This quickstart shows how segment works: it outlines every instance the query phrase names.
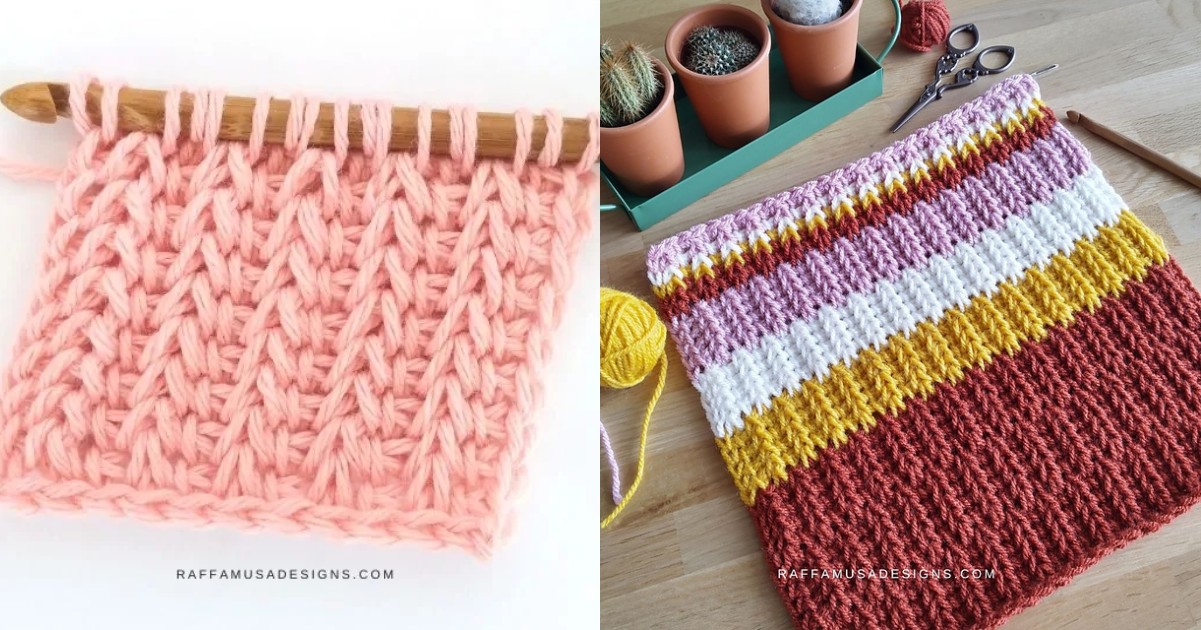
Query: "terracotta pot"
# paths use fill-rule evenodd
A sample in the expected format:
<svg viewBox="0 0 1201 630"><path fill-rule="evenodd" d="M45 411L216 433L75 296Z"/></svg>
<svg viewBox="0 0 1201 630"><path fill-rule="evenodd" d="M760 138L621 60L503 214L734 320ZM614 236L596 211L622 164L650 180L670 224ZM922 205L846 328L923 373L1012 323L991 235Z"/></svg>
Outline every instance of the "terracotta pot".
<svg viewBox="0 0 1201 630"><path fill-rule="evenodd" d="M765 133L769 123L770 104L768 59L771 43L770 33L764 20L752 11L736 5L714 4L700 7L687 13L677 20L667 33L665 45L666 55L696 110L701 124L709 138L718 145L729 148L739 147ZM703 25L741 28L762 45L758 56L749 64L736 72L720 76L702 75L686 68L683 63L683 49L685 40L692 30Z"/></svg>
<svg viewBox="0 0 1201 630"><path fill-rule="evenodd" d="M819 101L849 85L855 62L861 0L853 0L842 16L831 22L815 26L809 26L794 24L780 17L771 6L771 0L760 0L763 11L771 22L794 91L806 100Z"/></svg>
<svg viewBox="0 0 1201 630"><path fill-rule="evenodd" d="M600 156L603 163L631 192L641 196L650 196L658 193L679 181L684 173L684 161L674 96L674 82L666 65L657 59L653 61L665 87L659 105L638 122L618 127L600 127Z"/></svg>

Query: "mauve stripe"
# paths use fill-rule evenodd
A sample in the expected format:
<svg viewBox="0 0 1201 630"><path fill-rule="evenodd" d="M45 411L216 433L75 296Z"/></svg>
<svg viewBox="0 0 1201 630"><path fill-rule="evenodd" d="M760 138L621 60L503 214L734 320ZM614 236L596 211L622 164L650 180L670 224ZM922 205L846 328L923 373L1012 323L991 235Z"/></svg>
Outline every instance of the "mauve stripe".
<svg viewBox="0 0 1201 630"><path fill-rule="evenodd" d="M776 241L770 249L758 249L743 253L743 261L715 266L712 274L693 277L661 297L660 310L667 321L690 310L697 301L714 298L727 289L744 284L754 276L767 274L779 265L798 261L816 251L826 250L839 239L855 236L868 227L879 227L895 214L909 214L920 201L932 201L945 191L956 189L964 179L981 174L989 164L1006 162L1011 154L1029 149L1037 139L1047 138L1056 124L1053 113L1044 108L1039 116L1028 125L1007 135L1003 140L992 142L975 152L968 152L956 158L955 166L933 170L929 179L910 182L906 189L883 196L880 203L861 208L854 214L804 232L798 237Z"/></svg>
<svg viewBox="0 0 1201 630"><path fill-rule="evenodd" d="M753 205L693 227L668 238L650 248L647 261L649 274L653 277L687 262L719 252L764 231L818 212L836 198L880 183L886 173L906 174L913 165L920 163L952 144L1028 105L1038 90L1036 81L1028 75L1015 75L991 87L985 94L941 117L933 123L871 156L856 161L843 168L762 200Z"/></svg>
<svg viewBox="0 0 1201 630"><path fill-rule="evenodd" d="M918 202L909 215L893 215L881 226L869 227L853 238L841 238L828 250L815 251L797 263L784 263L769 273L748 279L743 285L726 289L715 298L698 301L689 312L675 316L669 324L690 377L713 365L727 363L735 350L755 344L762 336L783 332L794 320L811 318L822 304L842 306L850 294L866 291L879 281L896 279L904 269L921 265L933 255L948 253L959 243L974 241L982 232L1000 227L1010 215L1025 216L1033 203L1048 203L1056 190L1070 187L1073 179L1086 171L1089 162L1086 150L1060 125L1045 139L1038 140L1028 151L1015 152L1006 165L991 164L978 176L965 179L957 190L947 190L933 202ZM1036 165L1047 165L1041 173Z"/></svg>

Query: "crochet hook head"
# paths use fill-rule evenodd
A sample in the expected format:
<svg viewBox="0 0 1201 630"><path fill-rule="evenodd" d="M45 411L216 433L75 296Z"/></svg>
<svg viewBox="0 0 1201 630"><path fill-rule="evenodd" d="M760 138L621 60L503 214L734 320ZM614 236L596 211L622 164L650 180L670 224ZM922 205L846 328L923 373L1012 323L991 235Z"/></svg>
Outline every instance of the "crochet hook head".
<svg viewBox="0 0 1201 630"><path fill-rule="evenodd" d="M0 94L0 103L19 116L31 121L43 123L54 123L59 116L59 109L51 89L51 85L46 83L25 83L13 87Z"/></svg>
<svg viewBox="0 0 1201 630"><path fill-rule="evenodd" d="M1036 77L1042 74L1046 74L1055 70L1059 67L1059 64L1052 64L1050 65L1030 73L1030 77Z"/></svg>

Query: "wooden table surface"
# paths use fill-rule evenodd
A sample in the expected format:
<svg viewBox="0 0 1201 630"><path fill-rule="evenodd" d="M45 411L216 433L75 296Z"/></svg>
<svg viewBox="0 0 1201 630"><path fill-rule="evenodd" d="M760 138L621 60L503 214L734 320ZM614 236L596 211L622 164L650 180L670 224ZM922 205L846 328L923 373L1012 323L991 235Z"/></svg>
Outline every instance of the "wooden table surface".
<svg viewBox="0 0 1201 630"><path fill-rule="evenodd" d="M686 380L674 348L668 348L673 367L651 428L646 476L639 494L620 520L601 534L602 628L788 628L789 621L758 548L756 533L718 454L695 392ZM976 22L987 44L1015 45L1018 55L1012 71L1028 72L1057 62L1062 68L1039 78L1043 97L1060 117L1071 107L1201 172L1201 0L947 0L953 23ZM928 80L938 53L916 54L898 46L885 62L885 90L883 96L645 232L638 233L624 215L612 211L601 219L601 283L651 298L643 257L648 246L678 231L807 180L881 148L897 138L886 130ZM1007 629L1201 628L1201 509L1193 509L1158 531L1110 555L1069 584L1011 620ZM1194 281L1201 286L1201 193L1080 129L1073 130L1135 213L1160 234ZM662 56L663 36L676 17L698 3L685 0L601 0L602 39L640 41ZM640 419L650 382L627 391L602 391L601 412L629 478L632 473ZM880 50L892 23L887 0L865 0L859 34L867 50ZM907 128L911 131L985 90L996 78L987 78L926 108ZM759 12L758 2L739 1ZM612 506L603 499L602 514Z"/></svg>

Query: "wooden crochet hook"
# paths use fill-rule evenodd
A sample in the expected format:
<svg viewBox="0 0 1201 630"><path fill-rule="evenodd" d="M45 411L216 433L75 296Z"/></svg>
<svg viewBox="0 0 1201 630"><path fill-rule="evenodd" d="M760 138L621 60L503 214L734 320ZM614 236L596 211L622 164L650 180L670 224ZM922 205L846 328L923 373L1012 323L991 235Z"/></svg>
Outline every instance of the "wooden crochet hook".
<svg viewBox="0 0 1201 630"><path fill-rule="evenodd" d="M1068 119L1117 146L1129 152L1201 189L1201 175L1191 170L1168 157L1104 125L1092 120L1073 110L1069 110L1066 114Z"/></svg>
<svg viewBox="0 0 1201 630"><path fill-rule="evenodd" d="M41 123L54 123L59 117L70 118L69 85L61 83L27 83L12 87L0 95L0 102L22 118ZM164 126L164 91L122 87L118 97L118 126L122 131L161 133ZM517 149L517 121L511 114L477 113L477 136L476 155L480 157L512 159ZM245 141L250 137L255 98L226 95L219 134L220 140ZM562 138L560 162L578 162L589 142L589 122L584 119L564 118L562 122ZM391 148L395 150L415 149L417 145L418 113L417 108L393 108ZM271 99L265 132L265 143L283 144L291 101L284 99ZM450 150L450 113L443 110L431 110L430 152L447 156ZM334 142L334 104L323 103L309 144L316 146L332 146ZM534 115L529 161L536 160L546 138L546 122L545 117ZM362 148L362 129L358 106L351 105L348 135L351 148ZM86 100L88 116L98 125L102 87L93 84L88 90ZM183 92L180 101L181 133L188 134L192 108L192 95Z"/></svg>

